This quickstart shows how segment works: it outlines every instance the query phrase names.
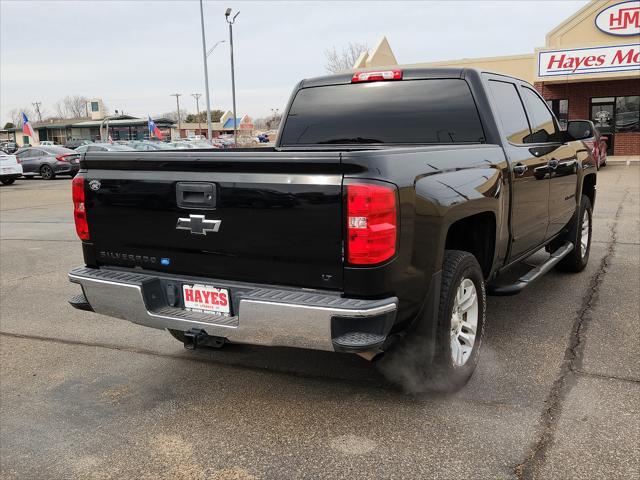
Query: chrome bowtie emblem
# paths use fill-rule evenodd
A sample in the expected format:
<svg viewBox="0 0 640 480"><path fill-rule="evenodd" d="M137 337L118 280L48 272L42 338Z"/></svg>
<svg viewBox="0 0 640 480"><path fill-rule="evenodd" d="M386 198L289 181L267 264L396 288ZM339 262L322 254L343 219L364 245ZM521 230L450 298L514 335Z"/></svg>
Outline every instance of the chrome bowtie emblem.
<svg viewBox="0 0 640 480"><path fill-rule="evenodd" d="M207 220L204 215L189 215L189 218L179 218L177 222L176 229L181 230L187 230L196 235L205 235L209 232L218 232L222 222L221 220Z"/></svg>

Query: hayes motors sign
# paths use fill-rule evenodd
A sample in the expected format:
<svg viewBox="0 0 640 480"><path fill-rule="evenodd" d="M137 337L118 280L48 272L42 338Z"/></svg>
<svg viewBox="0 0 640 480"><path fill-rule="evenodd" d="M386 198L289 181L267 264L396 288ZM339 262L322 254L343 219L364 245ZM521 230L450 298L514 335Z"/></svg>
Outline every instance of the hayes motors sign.
<svg viewBox="0 0 640 480"><path fill-rule="evenodd" d="M541 77L605 73L635 71L640 71L640 45L636 44L587 48L552 51L538 51L538 76Z"/></svg>
<svg viewBox="0 0 640 480"><path fill-rule="evenodd" d="M624 36L633 35L640 35L640 1L634 0L613 5L603 10L596 16L595 21L596 27L607 34Z"/></svg>

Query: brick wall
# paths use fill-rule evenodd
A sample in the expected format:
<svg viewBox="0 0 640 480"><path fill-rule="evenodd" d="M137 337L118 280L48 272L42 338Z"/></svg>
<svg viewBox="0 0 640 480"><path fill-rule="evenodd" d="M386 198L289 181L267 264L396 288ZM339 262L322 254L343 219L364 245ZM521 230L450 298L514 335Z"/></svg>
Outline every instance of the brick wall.
<svg viewBox="0 0 640 480"><path fill-rule="evenodd" d="M535 87L546 100L561 99L569 99L569 120L580 119L589 119L590 113L590 99L596 97L608 97L640 95L640 89L638 85L638 80L616 80L593 82L565 83L551 83L535 82ZM640 132L615 133L614 150L614 155L640 155Z"/></svg>

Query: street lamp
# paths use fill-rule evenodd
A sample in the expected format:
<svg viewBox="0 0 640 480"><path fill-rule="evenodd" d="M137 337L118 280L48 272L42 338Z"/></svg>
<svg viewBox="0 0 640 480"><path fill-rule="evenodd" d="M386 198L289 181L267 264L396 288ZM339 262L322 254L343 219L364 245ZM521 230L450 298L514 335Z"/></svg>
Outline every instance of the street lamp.
<svg viewBox="0 0 640 480"><path fill-rule="evenodd" d="M207 58L210 52L207 52L206 45L203 8L203 4L202 0L200 0L201 27L202 37L203 57L205 84L206 105L207 109L207 118L208 136L208 140L211 141L212 132L211 119L210 101Z"/></svg>
<svg viewBox="0 0 640 480"><path fill-rule="evenodd" d="M181 122L180 115L179 100L179 96L183 95L179 93L173 93L175 94L170 94L170 96L174 96L176 97L177 107L178 127L178 131L179 139L181 136Z"/></svg>
<svg viewBox="0 0 640 480"><path fill-rule="evenodd" d="M201 122L199 114L199 99L202 95L199 93L195 93L190 95L194 98L195 98L197 107L198 128L198 135L201 135Z"/></svg>
<svg viewBox="0 0 640 480"><path fill-rule="evenodd" d="M234 62L233 41L233 37L232 28L235 21L240 12L236 13L231 19L229 18L233 9L227 7L225 14L225 18L229 26L230 50L231 67L232 89L232 94L234 130L234 144L237 149L237 119L236 106L235 85Z"/></svg>
<svg viewBox="0 0 640 480"><path fill-rule="evenodd" d="M208 58L218 45L227 41L225 40L220 40L214 44L207 52L206 54L207 58Z"/></svg>

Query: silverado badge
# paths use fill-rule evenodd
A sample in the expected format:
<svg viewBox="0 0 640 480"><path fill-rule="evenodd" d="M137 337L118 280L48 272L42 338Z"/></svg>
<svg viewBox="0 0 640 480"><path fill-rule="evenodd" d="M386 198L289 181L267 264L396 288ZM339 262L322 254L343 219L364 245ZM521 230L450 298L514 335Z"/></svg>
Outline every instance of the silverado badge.
<svg viewBox="0 0 640 480"><path fill-rule="evenodd" d="M200 235L205 235L209 232L218 232L222 222L221 220L207 220L204 215L195 215L191 214L188 218L178 218L176 229L181 230L189 230L191 234Z"/></svg>

